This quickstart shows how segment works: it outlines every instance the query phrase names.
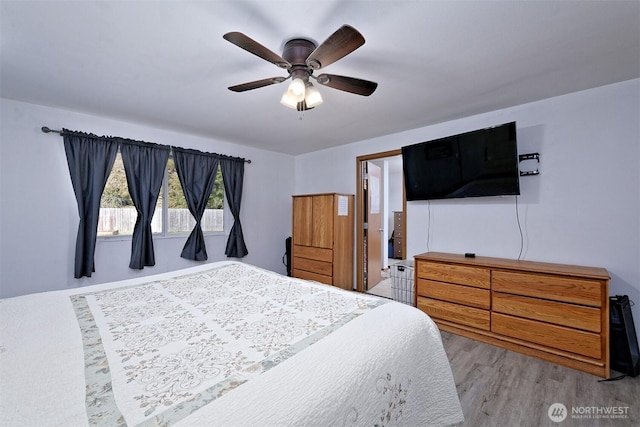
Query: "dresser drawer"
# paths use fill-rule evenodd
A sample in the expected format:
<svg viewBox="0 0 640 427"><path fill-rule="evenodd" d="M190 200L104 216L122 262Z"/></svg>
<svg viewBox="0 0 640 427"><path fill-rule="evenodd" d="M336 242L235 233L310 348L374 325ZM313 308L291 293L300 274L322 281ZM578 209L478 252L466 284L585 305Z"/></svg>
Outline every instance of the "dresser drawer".
<svg viewBox="0 0 640 427"><path fill-rule="evenodd" d="M295 257L307 258L320 261L331 262L333 261L333 253L332 249L323 248L310 246L294 245L293 252Z"/></svg>
<svg viewBox="0 0 640 427"><path fill-rule="evenodd" d="M459 284L481 288L490 289L491 283L491 270L486 268L440 263L425 261L418 261L417 272L419 278L429 279L437 281Z"/></svg>
<svg viewBox="0 0 640 427"><path fill-rule="evenodd" d="M489 311L470 307L422 297L418 297L417 302L417 307L435 319L445 320L461 324L470 326L487 331L490 330L490 315Z"/></svg>
<svg viewBox="0 0 640 427"><path fill-rule="evenodd" d="M307 271L302 270L298 270L294 268L292 272L292 276L298 278L302 279L315 281L321 283L329 285L333 285L333 278L330 276L323 275Z"/></svg>
<svg viewBox="0 0 640 427"><path fill-rule="evenodd" d="M395 243L394 246L394 252L393 254L394 258L402 258L402 247L399 243Z"/></svg>
<svg viewBox="0 0 640 427"><path fill-rule="evenodd" d="M548 347L570 352L596 359L601 359L602 355L601 338L599 334L582 331L560 326L553 325L533 320L528 320L493 312L491 315L491 331L495 333Z"/></svg>
<svg viewBox="0 0 640 427"><path fill-rule="evenodd" d="M311 259L294 257L293 262L293 267L297 270L302 270L324 275L328 276L332 276L333 272L333 264L329 262L319 261Z"/></svg>
<svg viewBox="0 0 640 427"><path fill-rule="evenodd" d="M493 311L512 315L523 318L527 318L597 333L601 333L601 311L596 308L558 302L495 292L494 291L492 300L493 306Z"/></svg>
<svg viewBox="0 0 640 427"><path fill-rule="evenodd" d="M397 230L401 228L402 226L402 212L394 212L394 230Z"/></svg>
<svg viewBox="0 0 640 427"><path fill-rule="evenodd" d="M494 291L526 296L598 307L602 306L604 286L601 281L566 277L551 276L540 274L532 274L502 271L493 271L493 287Z"/></svg>
<svg viewBox="0 0 640 427"><path fill-rule="evenodd" d="M468 306L489 310L491 306L491 295L489 290L467 286L463 286L424 279L418 279L417 291L420 296L462 304Z"/></svg>

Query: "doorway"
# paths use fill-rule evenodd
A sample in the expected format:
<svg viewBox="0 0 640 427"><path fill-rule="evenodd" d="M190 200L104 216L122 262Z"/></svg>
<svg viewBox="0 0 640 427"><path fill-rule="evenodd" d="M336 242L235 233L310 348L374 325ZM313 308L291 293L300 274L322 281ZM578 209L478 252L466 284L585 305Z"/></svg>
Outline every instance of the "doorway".
<svg viewBox="0 0 640 427"><path fill-rule="evenodd" d="M400 209L395 218L402 230L406 230L406 200L402 174L400 169L399 184L394 184L392 189L383 184L389 181L383 174L388 173L388 169L384 168L380 177L371 174L370 168L375 173L378 165L386 160L398 162L399 158L401 166L401 149L360 156L356 158L357 191L356 200L356 290L363 293L379 283L383 265L386 266L389 257L388 241L393 231L393 222L389 220L389 207L388 198L384 191L401 193L401 198ZM406 254L406 238L398 239L398 253ZM381 218L376 216L382 214Z"/></svg>

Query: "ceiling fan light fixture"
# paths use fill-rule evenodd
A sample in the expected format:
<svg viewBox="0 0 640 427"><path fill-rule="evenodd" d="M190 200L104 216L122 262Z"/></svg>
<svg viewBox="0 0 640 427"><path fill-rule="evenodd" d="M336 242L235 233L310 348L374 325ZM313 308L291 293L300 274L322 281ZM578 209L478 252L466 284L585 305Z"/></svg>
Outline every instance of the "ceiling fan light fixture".
<svg viewBox="0 0 640 427"><path fill-rule="evenodd" d="M313 86L311 82L307 82L306 85L305 96L304 100L306 104L307 108L312 108L321 104L322 104L323 100L321 95L319 91Z"/></svg>
<svg viewBox="0 0 640 427"><path fill-rule="evenodd" d="M307 94L307 90L309 83L304 81L301 77L294 77L287 90L283 95L280 101L282 105L294 109L299 109L299 104L305 101Z"/></svg>
<svg viewBox="0 0 640 427"><path fill-rule="evenodd" d="M301 78L297 77L293 79L288 88L288 92L290 92L291 96L295 97L298 102L303 100L305 96L305 82Z"/></svg>
<svg viewBox="0 0 640 427"><path fill-rule="evenodd" d="M287 90L283 95L281 98L280 103L285 106L289 108L296 109L299 102L299 101L289 93L291 92Z"/></svg>

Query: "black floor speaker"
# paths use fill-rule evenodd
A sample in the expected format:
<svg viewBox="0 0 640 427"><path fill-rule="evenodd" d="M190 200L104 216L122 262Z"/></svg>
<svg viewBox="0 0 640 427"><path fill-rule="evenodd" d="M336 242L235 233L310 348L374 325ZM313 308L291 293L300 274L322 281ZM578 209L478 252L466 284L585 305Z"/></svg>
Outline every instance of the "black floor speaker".
<svg viewBox="0 0 640 427"><path fill-rule="evenodd" d="M611 369L618 371L632 377L636 377L640 372L640 353L631 308L632 303L626 295L610 297L610 355Z"/></svg>

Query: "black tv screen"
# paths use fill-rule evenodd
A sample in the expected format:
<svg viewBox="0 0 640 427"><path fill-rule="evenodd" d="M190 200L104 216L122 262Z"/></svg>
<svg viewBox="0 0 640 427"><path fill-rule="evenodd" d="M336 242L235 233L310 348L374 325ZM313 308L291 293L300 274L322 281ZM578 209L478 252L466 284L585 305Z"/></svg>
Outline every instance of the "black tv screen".
<svg viewBox="0 0 640 427"><path fill-rule="evenodd" d="M515 121L497 126L402 147L403 168L406 197L407 201L491 196L520 195L516 128Z"/></svg>

